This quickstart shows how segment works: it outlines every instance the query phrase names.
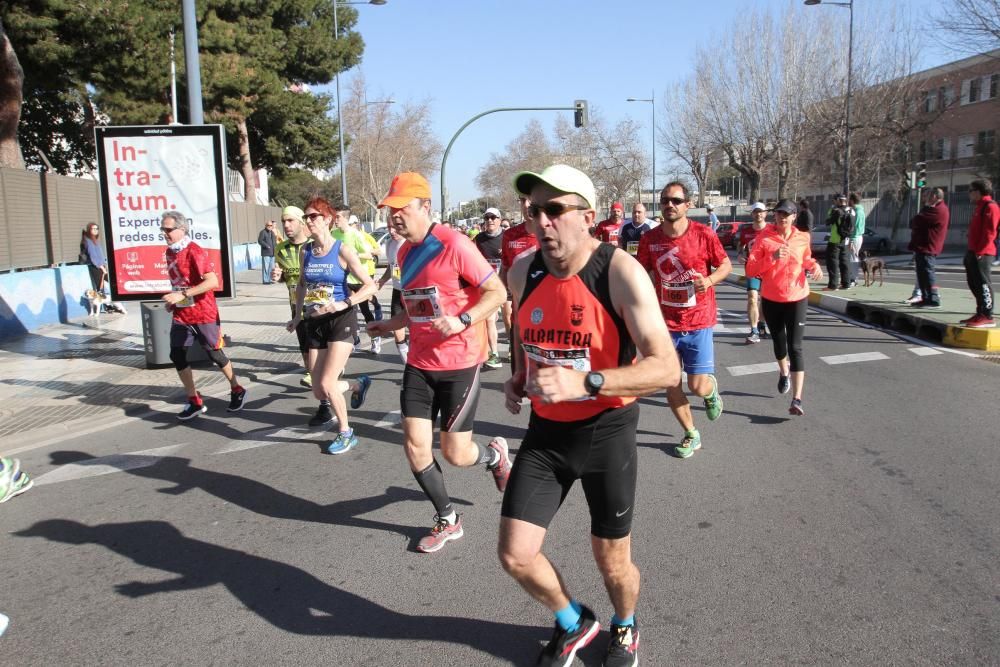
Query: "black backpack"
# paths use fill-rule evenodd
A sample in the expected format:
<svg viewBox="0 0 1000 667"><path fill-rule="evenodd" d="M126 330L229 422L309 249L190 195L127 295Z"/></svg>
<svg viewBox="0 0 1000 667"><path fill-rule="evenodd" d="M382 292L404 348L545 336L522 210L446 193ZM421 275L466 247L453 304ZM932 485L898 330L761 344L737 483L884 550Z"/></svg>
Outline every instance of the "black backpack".
<svg viewBox="0 0 1000 667"><path fill-rule="evenodd" d="M855 236L856 224L856 216L853 208L844 208L837 211L838 216L837 223L837 228L841 238L846 241L849 238Z"/></svg>

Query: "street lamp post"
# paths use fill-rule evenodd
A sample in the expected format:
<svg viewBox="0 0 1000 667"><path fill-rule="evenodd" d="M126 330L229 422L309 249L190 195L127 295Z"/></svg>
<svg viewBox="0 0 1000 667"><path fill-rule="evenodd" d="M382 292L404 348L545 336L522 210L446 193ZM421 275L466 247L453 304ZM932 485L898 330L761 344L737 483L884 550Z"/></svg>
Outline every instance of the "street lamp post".
<svg viewBox="0 0 1000 667"><path fill-rule="evenodd" d="M851 135L851 118L853 59L853 8L854 0L846 2L832 2L828 0L804 0L804 5L813 6L822 4L845 7L849 10L849 33L848 58L847 87L845 105L845 149L843 183L843 193L847 196L850 186Z"/></svg>
<svg viewBox="0 0 1000 667"><path fill-rule="evenodd" d="M651 93L651 98L627 98L626 102L647 102L651 104L652 110L652 194L653 202L652 207L655 208L657 201L655 184L656 176L656 163L655 159L656 147L656 133L655 110L655 89Z"/></svg>
<svg viewBox="0 0 1000 667"><path fill-rule="evenodd" d="M345 204L349 204L346 175L346 166L344 162L345 153L342 114L341 108L340 89L339 70L335 75L335 80L338 126L339 144L339 158L341 170L342 199ZM345 5L382 5L386 4L387 0L367 0L363 2L359 1L335 0L334 5L334 38L339 40L339 25L337 7Z"/></svg>

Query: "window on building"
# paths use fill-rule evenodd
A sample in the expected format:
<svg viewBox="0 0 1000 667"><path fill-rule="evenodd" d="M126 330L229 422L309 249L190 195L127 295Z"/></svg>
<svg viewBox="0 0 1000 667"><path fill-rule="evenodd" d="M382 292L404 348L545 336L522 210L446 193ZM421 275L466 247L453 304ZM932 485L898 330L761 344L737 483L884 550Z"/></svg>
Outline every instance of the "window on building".
<svg viewBox="0 0 1000 667"><path fill-rule="evenodd" d="M982 87L982 82L980 78L976 78L969 80L969 91L968 100L970 103L979 101L981 97Z"/></svg>
<svg viewBox="0 0 1000 667"><path fill-rule="evenodd" d="M973 157L975 145L975 135L971 134L967 134L958 136L958 143L956 148L957 158L968 158Z"/></svg>
<svg viewBox="0 0 1000 667"><path fill-rule="evenodd" d="M1000 88L1000 74L992 74L989 78L988 90L988 94L987 99L995 99L1000 91L998 88Z"/></svg>
<svg viewBox="0 0 1000 667"><path fill-rule="evenodd" d="M989 154L994 150L995 144L995 130L990 130L980 131L977 136L976 147L976 152L980 154Z"/></svg>
<svg viewBox="0 0 1000 667"><path fill-rule="evenodd" d="M928 161L928 142L923 140L919 143L918 150L918 161Z"/></svg>
<svg viewBox="0 0 1000 667"><path fill-rule="evenodd" d="M922 94L923 99L922 108L924 113L935 111L937 106L936 91L924 91Z"/></svg>
<svg viewBox="0 0 1000 667"><path fill-rule="evenodd" d="M935 141L934 146L934 154L932 159L941 160L950 159L951 147L950 138L942 138Z"/></svg>

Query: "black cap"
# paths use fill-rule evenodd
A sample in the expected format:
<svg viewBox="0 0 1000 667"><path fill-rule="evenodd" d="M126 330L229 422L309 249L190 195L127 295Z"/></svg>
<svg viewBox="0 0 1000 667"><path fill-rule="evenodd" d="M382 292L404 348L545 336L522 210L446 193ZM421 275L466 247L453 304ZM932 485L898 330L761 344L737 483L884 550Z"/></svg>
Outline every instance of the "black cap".
<svg viewBox="0 0 1000 667"><path fill-rule="evenodd" d="M783 199L771 210L775 212L782 212L788 214L795 214L798 212L798 208L794 202L789 199Z"/></svg>

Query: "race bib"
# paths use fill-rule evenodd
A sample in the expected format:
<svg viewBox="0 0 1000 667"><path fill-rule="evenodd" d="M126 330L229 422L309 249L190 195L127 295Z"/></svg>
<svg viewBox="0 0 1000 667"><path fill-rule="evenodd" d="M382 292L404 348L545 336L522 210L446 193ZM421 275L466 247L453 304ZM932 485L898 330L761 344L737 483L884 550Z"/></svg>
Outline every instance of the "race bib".
<svg viewBox="0 0 1000 667"><path fill-rule="evenodd" d="M526 382L531 384L539 368L561 366L588 373L591 369L590 348L571 349L547 349L534 345L521 343L525 356L525 362ZM594 397L588 396L573 400L593 400Z"/></svg>
<svg viewBox="0 0 1000 667"><path fill-rule="evenodd" d="M402 290L403 303L411 322L429 322L441 316L442 312L440 306L437 286Z"/></svg>
<svg viewBox="0 0 1000 667"><path fill-rule="evenodd" d="M628 253L633 256L636 256L639 248L639 241L629 241L626 248Z"/></svg>
<svg viewBox="0 0 1000 667"><path fill-rule="evenodd" d="M307 290L304 299L304 306L319 306L326 305L332 301L334 296L333 288L331 286L315 285L313 286L307 286Z"/></svg>
<svg viewBox="0 0 1000 667"><path fill-rule="evenodd" d="M661 281L661 304L672 307L681 308L689 308L696 305L696 294L693 281L673 282Z"/></svg>

